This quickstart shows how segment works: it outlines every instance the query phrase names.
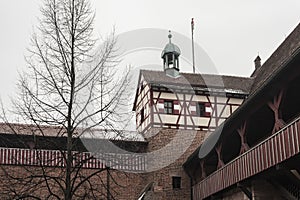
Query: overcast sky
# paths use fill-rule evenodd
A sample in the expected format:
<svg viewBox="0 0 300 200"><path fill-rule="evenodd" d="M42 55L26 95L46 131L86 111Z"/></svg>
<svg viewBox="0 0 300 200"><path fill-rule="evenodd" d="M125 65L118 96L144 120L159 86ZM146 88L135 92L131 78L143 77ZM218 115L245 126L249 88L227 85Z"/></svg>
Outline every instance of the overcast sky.
<svg viewBox="0 0 300 200"><path fill-rule="evenodd" d="M114 25L116 28L116 34L120 34L137 29L147 28L171 30L190 38L191 33L190 26L190 21L193 16L195 23L194 35L195 41L208 55L214 63L219 73L244 76L249 76L254 68L253 61L259 53L263 63L296 26L300 21L300 0L287 0L283 1L271 0L197 0L182 1L176 0L99 0L92 0L92 5L96 12L95 30L98 35L102 35L103 37L111 31ZM25 64L24 59L24 55L29 44L30 35L37 24L37 18L39 15L39 8L42 4L42 0L2 0L0 3L0 25L1 29L0 46L1 69L0 78L0 95L5 102L8 96L12 96L15 92L14 86L17 78L17 71L23 68ZM130 59L135 59L133 55ZM167 32L165 40L167 41Z"/></svg>

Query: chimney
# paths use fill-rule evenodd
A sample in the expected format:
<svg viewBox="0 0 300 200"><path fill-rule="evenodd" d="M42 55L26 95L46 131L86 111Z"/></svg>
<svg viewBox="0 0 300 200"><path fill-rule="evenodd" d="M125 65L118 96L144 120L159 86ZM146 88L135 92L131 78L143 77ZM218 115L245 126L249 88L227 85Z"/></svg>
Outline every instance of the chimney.
<svg viewBox="0 0 300 200"><path fill-rule="evenodd" d="M257 69L261 67L261 59L258 55L254 61L255 67L255 69Z"/></svg>

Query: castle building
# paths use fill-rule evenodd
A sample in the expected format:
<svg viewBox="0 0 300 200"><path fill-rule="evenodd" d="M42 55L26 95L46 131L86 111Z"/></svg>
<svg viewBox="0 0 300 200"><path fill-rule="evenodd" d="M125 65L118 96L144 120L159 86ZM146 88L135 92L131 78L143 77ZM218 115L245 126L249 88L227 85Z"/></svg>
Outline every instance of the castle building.
<svg viewBox="0 0 300 200"><path fill-rule="evenodd" d="M150 166L158 166L155 170L147 173L146 178L146 185L150 184L152 187L147 187L148 192L141 193L146 196L150 195L152 199L189 199L191 195L190 179L183 169L182 166L187 157L200 145L205 138L228 118L244 101L248 96L253 80L252 78L228 76L203 74L185 73L180 73L180 48L171 42L172 35L169 33L169 42L162 51L161 57L163 61L163 71L155 71L141 70L138 81L138 85L135 99L133 109L136 113L136 123L137 129L146 139L148 144L146 152L156 152L162 150L160 154L155 157L155 164L148 160ZM162 164L158 165L157 162L162 163L172 156L176 158L166 166ZM166 146L170 146L172 151L163 150ZM181 152L179 148L186 148Z"/></svg>
<svg viewBox="0 0 300 200"><path fill-rule="evenodd" d="M294 199L300 199L300 124L299 120L300 108L299 104L300 98L300 23L263 65L259 56L254 61L255 69L251 77L243 77L205 74L181 73L180 56L181 52L179 47L172 43L172 34L167 35L169 40L161 54L162 71L141 70L139 76L133 108L136 114L136 130L141 139L135 140L109 140L131 154L122 152L114 153L103 151L103 158L109 157L109 160L96 158L85 148L83 142L78 139L75 150L79 159L90 158L81 166L85 173L103 169L97 179L92 179L92 185L97 188L95 195L97 199L144 200L199 200L222 199L227 200ZM14 190L10 187L7 173L19 174L25 165L27 171L23 175L30 171L37 171L42 166L53 173L63 170L61 160L66 137L54 137L54 132L60 127L35 127L31 125L11 124L1 124L0 129L0 176L3 181L0 185L0 196L7 200L19 197L15 194L20 190L24 197L27 193L36 194L43 200L48 194L44 184L42 195L33 190L22 190L24 185L14 182ZM10 132L9 126L14 126L18 131L14 133ZM42 136L38 134L41 128L45 134ZM35 130L34 138L29 130ZM54 189L56 184L50 184Z"/></svg>
<svg viewBox="0 0 300 200"><path fill-rule="evenodd" d="M199 130L204 131L213 130L225 121L242 103L249 93L253 80L252 78L228 76L204 74L180 73L179 58L181 49L171 42L171 35L170 33L168 43L162 52L163 66L164 71L153 71L141 70L135 99L133 109L136 113L136 124L138 132L146 134L151 128L165 128L189 130Z"/></svg>

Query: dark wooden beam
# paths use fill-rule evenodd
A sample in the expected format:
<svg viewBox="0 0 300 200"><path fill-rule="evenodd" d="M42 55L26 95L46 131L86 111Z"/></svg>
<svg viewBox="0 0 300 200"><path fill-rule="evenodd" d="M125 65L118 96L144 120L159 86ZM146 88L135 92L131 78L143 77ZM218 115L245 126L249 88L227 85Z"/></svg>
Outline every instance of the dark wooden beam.
<svg viewBox="0 0 300 200"><path fill-rule="evenodd" d="M252 200L253 198L252 192L245 186L243 184L239 183L237 183L237 187L242 190L244 194L248 197L249 200Z"/></svg>

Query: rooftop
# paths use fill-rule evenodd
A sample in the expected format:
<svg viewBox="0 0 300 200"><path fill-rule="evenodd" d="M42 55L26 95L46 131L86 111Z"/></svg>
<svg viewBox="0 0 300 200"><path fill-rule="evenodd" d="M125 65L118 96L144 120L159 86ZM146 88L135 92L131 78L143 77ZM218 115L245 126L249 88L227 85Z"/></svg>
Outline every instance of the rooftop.
<svg viewBox="0 0 300 200"><path fill-rule="evenodd" d="M250 90L249 91L249 95L245 102L221 125L221 127L216 129L191 156L187 160L185 165L190 162L194 159L201 159L205 157L212 151L214 147L223 135L230 131L230 129L234 129L233 124L237 124L241 122L246 114L254 108L252 106L256 104L260 101L258 97L264 96L266 94L266 90L272 88L272 81L282 73L286 70L288 63L296 57L300 55L300 24L293 30L293 31L286 39L275 51L265 63L260 67L255 70L251 76L253 82Z"/></svg>
<svg viewBox="0 0 300 200"><path fill-rule="evenodd" d="M180 73L180 76L176 78L171 77L166 75L164 71L157 71L141 70L140 74L144 77L145 81L151 84L177 85L185 85L188 87L193 86L191 87L214 88L218 88L225 89L242 93L249 93L254 79L253 77L246 77L228 76L222 75L204 74L184 73Z"/></svg>

